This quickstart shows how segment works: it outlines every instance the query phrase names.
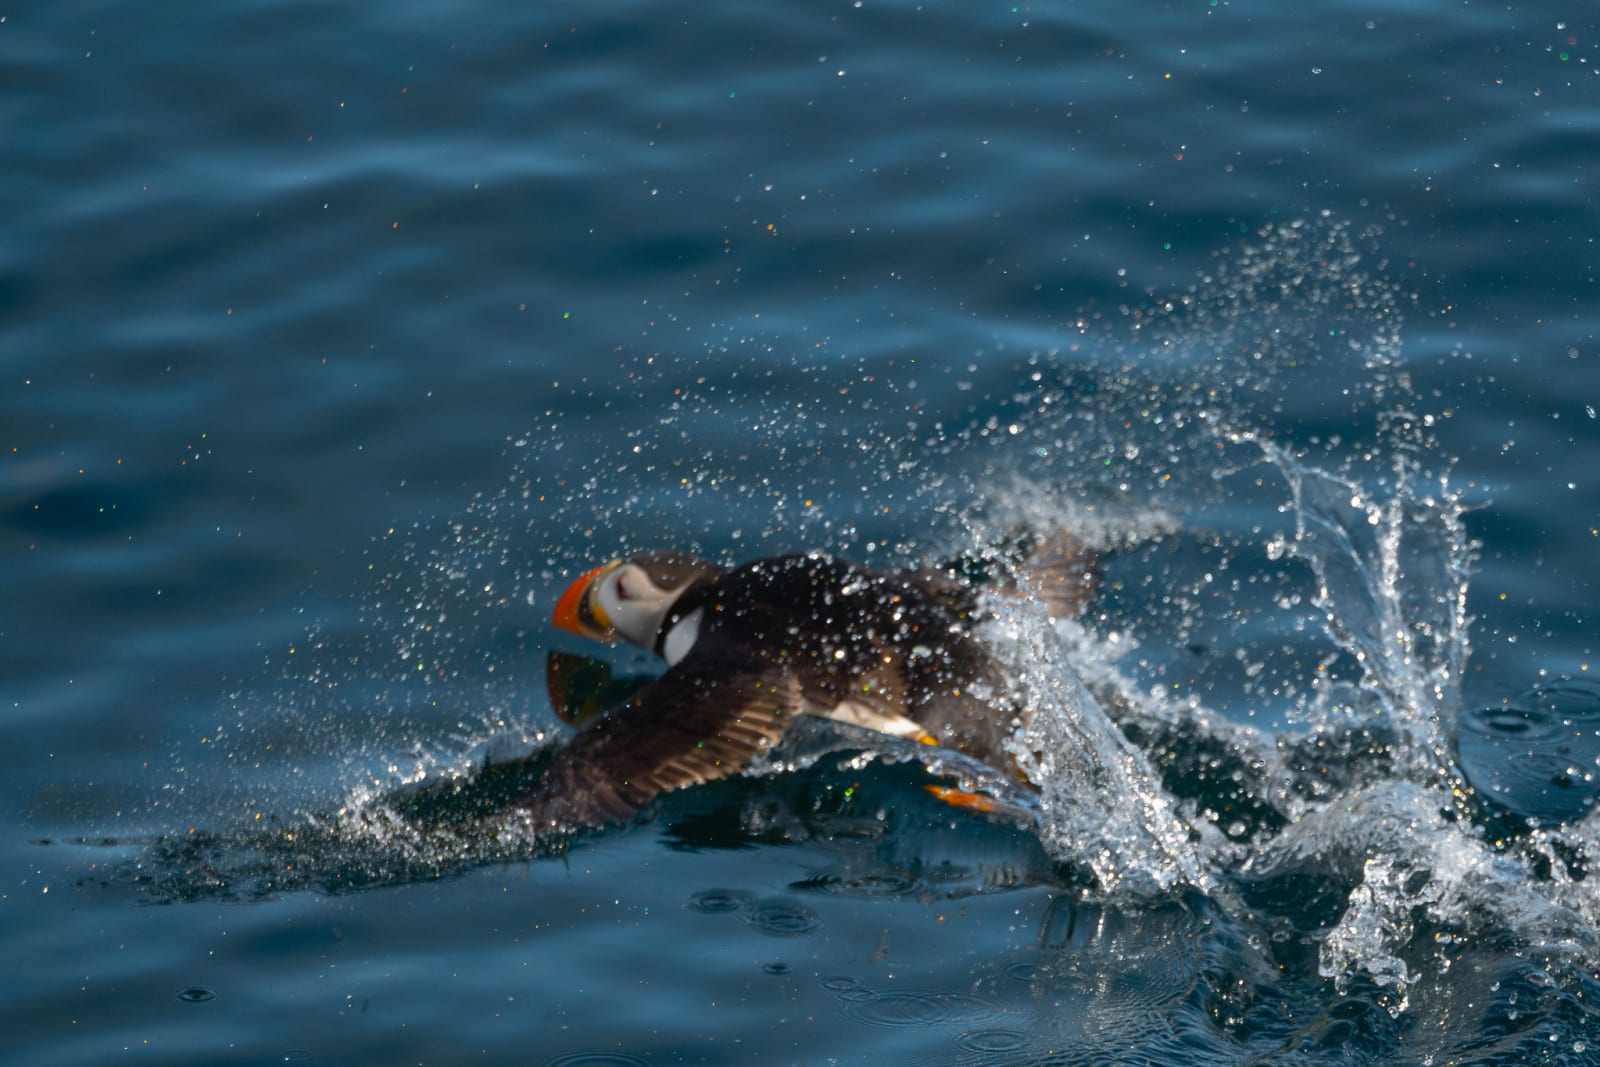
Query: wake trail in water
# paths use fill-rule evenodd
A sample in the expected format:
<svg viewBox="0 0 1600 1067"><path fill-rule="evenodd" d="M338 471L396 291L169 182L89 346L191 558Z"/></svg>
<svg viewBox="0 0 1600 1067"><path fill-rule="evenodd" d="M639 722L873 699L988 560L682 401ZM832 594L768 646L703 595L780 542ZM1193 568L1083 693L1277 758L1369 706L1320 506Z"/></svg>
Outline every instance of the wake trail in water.
<svg viewBox="0 0 1600 1067"><path fill-rule="evenodd" d="M1066 976L1084 969L1111 987L1117 960L1156 959L1165 1021L1191 1030L1217 1063L1286 1053L1314 1063L1366 1059L1521 1055L1556 1033L1575 1058L1600 996L1600 898L1588 866L1600 852L1600 812L1572 805L1544 820L1519 818L1516 778L1489 797L1460 750L1462 688L1471 653L1468 593L1476 547L1462 522L1466 506L1431 435L1434 418L1410 391L1399 334L1410 296L1386 279L1376 235L1326 217L1271 226L1229 250L1187 291L1116 310L1125 332L1087 315L1075 325L1091 351L1069 367L1045 351L1021 363L1026 382L999 412L956 430L867 431L847 443L852 467L865 452L928 521L905 540L921 554L983 556L1023 532L1065 531L1100 554L1098 594L1085 619L1052 619L1041 597L992 596L984 635L1016 681L1022 709L1008 753L1032 790L1003 770L839 735L803 736L742 778L663 797L655 814L667 837L713 848L808 843L836 859L803 892L911 886L930 897L1056 885L1065 910L1096 911L1106 939L1041 930L1040 958ZM536 686L503 671L461 701L493 709L458 725L458 738L358 769L363 780L323 813L279 817L264 829L175 836L151 845L120 878L157 900L351 889L560 854L584 839L483 833L481 813L515 794L551 751L535 717L508 715ZM522 644L493 623L502 604L532 600L575 562L554 551L539 565L516 563L509 528L529 520L535 489L518 480L501 499L479 502L436 553L416 553L362 612L378 647L367 658L375 709L407 686L409 710L450 696L472 657L513 661ZM855 522L815 518L810 500L793 493L773 503L767 529L852 542ZM596 525L636 513L637 485L606 499L595 478L573 482L562 509ZM937 773L996 797L998 815L956 814L924 792L930 759ZM1568 739L1600 693L1549 689L1551 737ZM1042 1017L1037 1028L1097 1048L1082 1018ZM1171 919L1190 932L1191 954L1158 952L1156 928ZM767 424L786 449L795 431L780 397ZM964 859L936 868L931 858L956 837ZM724 487L738 476L713 468L695 486ZM387 728L415 737L416 725L397 715ZM683 432L678 407L661 433ZM306 688L330 684L322 666Z"/></svg>

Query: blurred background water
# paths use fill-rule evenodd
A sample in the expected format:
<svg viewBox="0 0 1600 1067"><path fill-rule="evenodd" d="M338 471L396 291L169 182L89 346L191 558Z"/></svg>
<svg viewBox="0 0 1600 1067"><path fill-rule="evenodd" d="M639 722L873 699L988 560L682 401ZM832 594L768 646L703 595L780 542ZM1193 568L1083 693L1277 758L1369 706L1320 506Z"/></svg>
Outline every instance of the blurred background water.
<svg viewBox="0 0 1600 1067"><path fill-rule="evenodd" d="M1153 3L386 6L260 1L185 7L85 3L0 10L7 179L0 187L0 705L4 710L6 1033L27 1062L1241 1062L1594 1062L1600 906L1588 880L1600 707L1594 667L1600 374L1595 305L1600 23L1574 5ZM814 547L898 565L949 554L1018 517L1084 526L1108 552L1103 596L1079 632L1030 661L1054 683L1093 660L1092 689L1166 779L1114 784L1193 827L1196 888L1137 843L1110 869L1090 862L1069 809L1096 803L1087 786L1044 790L1040 832L944 811L892 765L849 759L669 799L655 821L581 840L563 862L348 829L385 792L533 749L557 727L544 690L549 606L570 575L630 547L671 544L737 559ZM1275 804L1221 813L1204 768L1214 752ZM1155 875L1166 891L1122 896L1094 883L1111 869ZM1458 761L1479 799L1459 806L1429 767ZM1077 725L1109 719L1059 691Z"/></svg>

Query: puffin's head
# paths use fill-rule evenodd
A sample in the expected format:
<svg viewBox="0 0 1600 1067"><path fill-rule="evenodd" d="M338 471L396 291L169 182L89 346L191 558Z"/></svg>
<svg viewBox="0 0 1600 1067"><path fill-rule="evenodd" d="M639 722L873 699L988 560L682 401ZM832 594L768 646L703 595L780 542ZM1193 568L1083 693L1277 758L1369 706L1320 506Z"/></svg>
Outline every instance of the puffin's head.
<svg viewBox="0 0 1600 1067"><path fill-rule="evenodd" d="M583 637L608 642L620 637L647 650L655 648L665 622L680 598L692 588L721 575L721 568L704 560L676 552L645 551L625 559L614 560L584 574L571 583L558 600L552 616L555 625Z"/></svg>

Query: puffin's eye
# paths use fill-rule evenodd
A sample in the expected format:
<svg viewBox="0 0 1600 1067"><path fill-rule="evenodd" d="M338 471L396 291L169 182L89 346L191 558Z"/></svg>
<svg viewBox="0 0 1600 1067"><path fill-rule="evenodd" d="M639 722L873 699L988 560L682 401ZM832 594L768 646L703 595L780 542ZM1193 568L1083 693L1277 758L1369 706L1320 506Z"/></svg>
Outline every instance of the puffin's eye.
<svg viewBox="0 0 1600 1067"><path fill-rule="evenodd" d="M620 574L616 583L616 592L619 600L628 600L630 595L624 583L623 577Z"/></svg>

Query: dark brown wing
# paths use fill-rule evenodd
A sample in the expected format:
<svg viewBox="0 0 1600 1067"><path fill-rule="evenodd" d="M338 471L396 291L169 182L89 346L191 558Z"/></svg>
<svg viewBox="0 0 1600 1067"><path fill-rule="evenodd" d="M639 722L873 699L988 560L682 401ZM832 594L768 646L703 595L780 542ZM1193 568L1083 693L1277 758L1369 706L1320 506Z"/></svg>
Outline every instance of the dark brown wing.
<svg viewBox="0 0 1600 1067"><path fill-rule="evenodd" d="M737 774L756 755L778 741L801 708L800 689L787 673L753 663L733 664L706 662L706 657L690 656L626 702L577 733L554 757L540 779L514 802L505 817L539 829L568 830L631 818L646 809L659 793Z"/></svg>

